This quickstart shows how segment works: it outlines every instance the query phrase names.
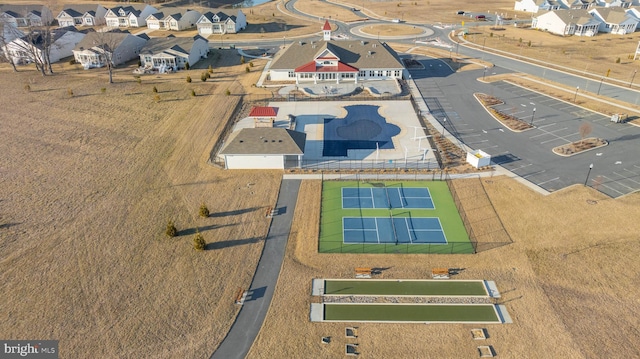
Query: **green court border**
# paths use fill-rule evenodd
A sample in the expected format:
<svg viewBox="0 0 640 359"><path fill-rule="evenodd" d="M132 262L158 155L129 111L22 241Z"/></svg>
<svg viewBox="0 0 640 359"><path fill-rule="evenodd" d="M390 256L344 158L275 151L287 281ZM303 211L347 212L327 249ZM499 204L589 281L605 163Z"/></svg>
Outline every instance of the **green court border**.
<svg viewBox="0 0 640 359"><path fill-rule="evenodd" d="M358 279L324 279L323 295L328 296L358 295L361 296L414 296L437 297L489 297L489 293L483 280L395 280L382 279L376 280L368 279L364 280Z"/></svg>
<svg viewBox="0 0 640 359"><path fill-rule="evenodd" d="M323 321L328 322L376 322L399 323L480 323L487 324L492 323L499 324L503 322L494 304L432 304L410 303L397 304L357 303L323 303Z"/></svg>
<svg viewBox="0 0 640 359"><path fill-rule="evenodd" d="M452 196L445 181L372 181L323 181L321 207L320 233L318 249L319 253L417 253L467 254L476 252L470 240L456 207ZM439 217L448 244L417 244L373 243L347 244L343 242L342 217L389 217L389 209L342 209L342 187L375 187L373 183L383 183L388 187L428 187L435 209L392 209L393 217Z"/></svg>

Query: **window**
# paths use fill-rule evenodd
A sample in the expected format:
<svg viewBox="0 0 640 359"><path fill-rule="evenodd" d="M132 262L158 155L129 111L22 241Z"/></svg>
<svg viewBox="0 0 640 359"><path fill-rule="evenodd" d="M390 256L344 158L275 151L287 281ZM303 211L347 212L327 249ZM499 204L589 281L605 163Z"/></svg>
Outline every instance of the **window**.
<svg viewBox="0 0 640 359"><path fill-rule="evenodd" d="M295 75L294 71L289 71L288 73L288 77L290 78L294 78L295 76Z"/></svg>

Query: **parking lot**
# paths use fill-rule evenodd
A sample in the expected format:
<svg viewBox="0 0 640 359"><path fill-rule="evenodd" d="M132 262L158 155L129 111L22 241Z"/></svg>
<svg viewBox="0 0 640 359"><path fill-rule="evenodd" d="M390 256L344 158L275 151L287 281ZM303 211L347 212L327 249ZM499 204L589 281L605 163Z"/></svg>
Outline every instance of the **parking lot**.
<svg viewBox="0 0 640 359"><path fill-rule="evenodd" d="M425 69L410 72L432 112L441 125L469 147L482 150L492 155L492 163L500 165L536 185L551 192L576 184L586 184L612 197L618 197L640 189L640 149L632 140L640 139L640 128L628 124L611 122L609 117L586 110L573 104L551 98L505 82L485 83L478 81L484 74L483 70L454 73L447 67L439 66L437 60L421 59ZM495 107L534 125L533 129L518 133L511 131L489 115L473 97L474 92L490 94L502 100L504 104ZM581 139L580 128L585 123L591 124L591 132L585 137L598 137L608 141L609 145L568 157L559 156L552 152L552 148ZM490 74L508 72L499 68L492 68Z"/></svg>

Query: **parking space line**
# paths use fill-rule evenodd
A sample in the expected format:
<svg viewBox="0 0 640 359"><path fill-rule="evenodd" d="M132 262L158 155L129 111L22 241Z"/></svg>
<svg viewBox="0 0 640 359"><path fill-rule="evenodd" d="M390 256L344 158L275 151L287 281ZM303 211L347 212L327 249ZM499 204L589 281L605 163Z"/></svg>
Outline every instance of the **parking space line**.
<svg viewBox="0 0 640 359"><path fill-rule="evenodd" d="M624 193L619 191L612 187L605 184L606 183L601 183L600 185L607 188L612 191L616 192L620 195L623 195ZM601 177L609 180L612 182L617 183L617 181L614 181L610 178L606 176L602 175Z"/></svg>
<svg viewBox="0 0 640 359"><path fill-rule="evenodd" d="M537 183L538 186L540 186L549 182L551 182L559 179L561 177L558 177L545 181Z"/></svg>
<svg viewBox="0 0 640 359"><path fill-rule="evenodd" d="M628 180L632 182L638 183L637 181L631 180L631 179L624 176L623 175L616 172L612 172L612 173L621 177L621 179L617 181L615 181L625 187L630 188L628 189L633 189L633 188L622 183L620 182L623 180Z"/></svg>
<svg viewBox="0 0 640 359"><path fill-rule="evenodd" d="M534 172L524 176L520 176L523 178L528 178L528 177L544 173L545 172L547 171L545 170L539 170L541 171Z"/></svg>

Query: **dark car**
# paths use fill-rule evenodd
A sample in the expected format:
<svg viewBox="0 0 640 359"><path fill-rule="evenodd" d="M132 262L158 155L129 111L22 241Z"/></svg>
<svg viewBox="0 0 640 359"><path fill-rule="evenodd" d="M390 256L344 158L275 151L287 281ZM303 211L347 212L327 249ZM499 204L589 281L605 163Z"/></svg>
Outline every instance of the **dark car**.
<svg viewBox="0 0 640 359"><path fill-rule="evenodd" d="M460 15L464 15L465 13L465 11L460 10L455 14Z"/></svg>
<svg viewBox="0 0 640 359"><path fill-rule="evenodd" d="M477 20L485 20L486 18L486 16L484 15L476 15L475 18Z"/></svg>

